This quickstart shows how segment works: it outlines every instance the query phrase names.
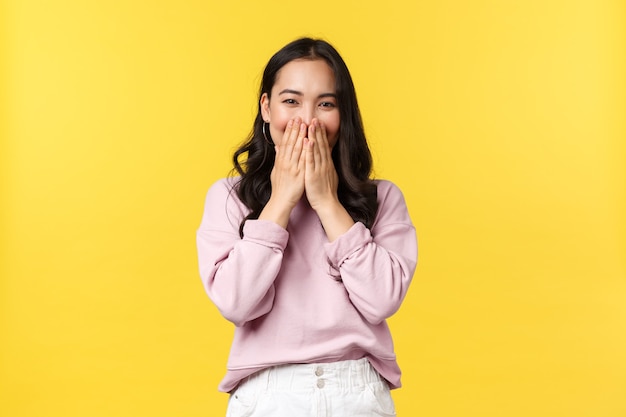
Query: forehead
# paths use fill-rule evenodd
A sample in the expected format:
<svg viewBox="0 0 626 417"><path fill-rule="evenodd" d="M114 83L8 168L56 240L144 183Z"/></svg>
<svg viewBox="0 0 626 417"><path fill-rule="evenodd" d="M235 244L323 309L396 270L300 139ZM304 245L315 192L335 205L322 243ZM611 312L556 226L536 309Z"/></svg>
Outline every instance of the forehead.
<svg viewBox="0 0 626 417"><path fill-rule="evenodd" d="M299 59L291 61L283 66L277 73L276 80L272 90L276 90L280 91L286 88L300 91L304 93L308 92L317 93L321 92L326 93L335 93L335 79L334 72L326 62L320 59L310 60Z"/></svg>

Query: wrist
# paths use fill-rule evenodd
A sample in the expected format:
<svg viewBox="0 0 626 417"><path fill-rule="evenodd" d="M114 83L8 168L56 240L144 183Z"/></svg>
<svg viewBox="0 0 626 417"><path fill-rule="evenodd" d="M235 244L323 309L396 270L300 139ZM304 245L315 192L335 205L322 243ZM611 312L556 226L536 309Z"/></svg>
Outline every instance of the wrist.
<svg viewBox="0 0 626 417"><path fill-rule="evenodd" d="M273 199L270 196L270 199L261 212L259 216L259 220L269 220L274 222L282 227L286 229L292 209L296 205L289 202Z"/></svg>
<svg viewBox="0 0 626 417"><path fill-rule="evenodd" d="M331 216L341 210L345 210L343 206L337 198L328 198L328 199L313 203L311 206L316 213L320 216Z"/></svg>
<svg viewBox="0 0 626 417"><path fill-rule="evenodd" d="M336 201L321 205L317 208L315 210L323 226L329 241L333 241L346 232L353 226L355 222L342 204L337 199Z"/></svg>

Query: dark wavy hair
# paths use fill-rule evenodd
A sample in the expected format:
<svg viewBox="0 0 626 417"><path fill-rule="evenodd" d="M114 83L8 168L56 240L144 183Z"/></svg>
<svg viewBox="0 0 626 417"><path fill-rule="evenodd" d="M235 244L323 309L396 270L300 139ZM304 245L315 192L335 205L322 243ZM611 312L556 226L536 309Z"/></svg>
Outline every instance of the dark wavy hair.
<svg viewBox="0 0 626 417"><path fill-rule="evenodd" d="M275 152L274 146L266 141L263 134L263 120L261 112L260 98L266 93L271 100L271 91L279 71L286 64L296 59L324 60L334 72L338 107L340 116L340 124L337 141L332 151L332 157L338 176L338 198L353 219L371 228L378 208L376 184L370 180L372 165L372 158L366 139L352 79L346 64L334 47L324 40L305 38L301 38L286 45L272 56L265 68L260 86L258 111L254 122L252 131L245 143L235 151L233 157L234 169L241 177L236 187L237 196L251 211L240 225L240 234L243 238L243 227L247 219L257 219L270 197L271 191L270 175L274 164Z"/></svg>

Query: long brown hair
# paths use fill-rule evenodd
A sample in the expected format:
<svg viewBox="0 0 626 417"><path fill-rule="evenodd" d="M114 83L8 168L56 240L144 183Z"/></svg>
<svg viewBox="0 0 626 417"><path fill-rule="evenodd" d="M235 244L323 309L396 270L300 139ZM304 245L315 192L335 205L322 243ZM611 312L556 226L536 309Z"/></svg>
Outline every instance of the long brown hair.
<svg viewBox="0 0 626 417"><path fill-rule="evenodd" d="M275 152L274 146L266 141L263 132L260 98L264 93L271 99L271 91L279 71L286 64L297 59L323 59L334 72L336 85L337 103L340 114L340 124L337 142L332 151L332 158L339 178L338 191L338 198L354 220L362 223L371 228L378 208L376 186L370 179L372 159L365 135L353 82L346 64L334 47L324 40L305 38L301 38L288 44L272 56L265 68L260 88L258 110L251 133L247 140L233 155L234 170L242 177L237 184L236 191L239 198L251 211L240 225L240 234L243 238L243 226L248 219L257 219L270 197L271 193L270 175L274 164Z"/></svg>

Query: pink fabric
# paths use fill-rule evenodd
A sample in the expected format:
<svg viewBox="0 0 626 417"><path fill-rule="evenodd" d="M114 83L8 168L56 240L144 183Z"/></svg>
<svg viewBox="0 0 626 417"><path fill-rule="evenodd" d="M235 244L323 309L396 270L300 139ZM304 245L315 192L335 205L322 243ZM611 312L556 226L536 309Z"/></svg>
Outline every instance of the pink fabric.
<svg viewBox="0 0 626 417"><path fill-rule="evenodd" d="M239 224L249 211L239 200L233 188L237 179L230 178L217 181L208 192L202 221L197 234L200 274L206 291L223 316L236 326L226 374L219 387L221 391L230 392L240 380L258 371L274 365L293 363L333 362L366 357L394 389L400 386L400 370L397 364L391 336L385 320L397 311L406 294L415 269L417 258L416 236L401 191L389 181L377 181L379 210L371 232L361 222L330 244L317 216L304 197L293 210L286 230L271 221L250 220L245 223L243 240L238 235Z"/></svg>

